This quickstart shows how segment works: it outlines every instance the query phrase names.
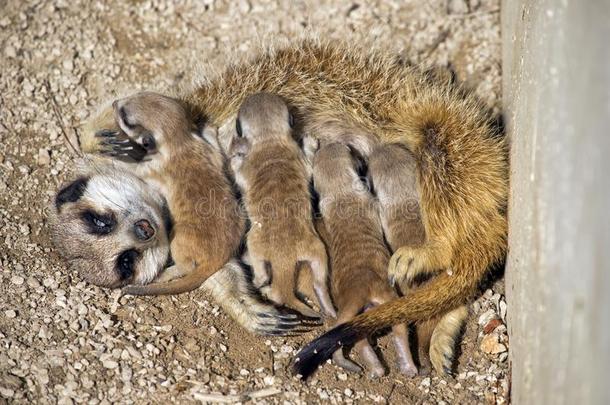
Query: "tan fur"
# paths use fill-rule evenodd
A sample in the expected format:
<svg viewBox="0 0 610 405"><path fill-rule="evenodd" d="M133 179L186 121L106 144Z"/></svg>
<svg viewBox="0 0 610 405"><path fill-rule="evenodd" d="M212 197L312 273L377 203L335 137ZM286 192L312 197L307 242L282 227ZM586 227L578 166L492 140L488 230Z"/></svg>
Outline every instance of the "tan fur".
<svg viewBox="0 0 610 405"><path fill-rule="evenodd" d="M381 221L383 225L385 236L392 251L404 246L416 247L425 243L425 232L421 218L417 177L417 163L413 154L400 144L385 144L375 147L369 159L369 180L379 200ZM443 316L437 316L418 325L416 329L420 363L427 369L430 361L438 373L450 373L453 365L456 340L458 338L467 314L467 307L461 306ZM400 287L403 294L411 294L415 288L422 286L417 281L418 277L430 277L433 273L443 269L426 269L412 267L403 277Z"/></svg>
<svg viewBox="0 0 610 405"><path fill-rule="evenodd" d="M239 213L239 209L229 182L223 174L223 159L221 153L204 141L193 135L190 117L179 102L155 93L143 92L114 102L115 118L122 130L136 142L141 142L137 137L143 133L152 133L157 146L149 161L138 164L137 173L151 181L157 181L165 191L174 224L174 231L170 247L179 278L165 283L158 283L141 286L129 286L125 288L125 293L143 295L172 294L192 290L223 266L237 252L244 229L244 222Z"/></svg>
<svg viewBox="0 0 610 405"><path fill-rule="evenodd" d="M383 238L383 233L376 203L360 179L355 168L357 164L352 157L349 148L343 144L335 143L321 148L314 157L314 185L319 194L322 219L319 226L320 233L329 248L331 265L332 294L338 309L337 323L349 322L353 317L369 308L394 299L396 295L386 282L387 266L390 255ZM409 348L406 326L403 324L394 326L394 335L401 371L410 376L417 375L417 369L413 361ZM365 338L356 344L362 358L367 364L371 375L376 377L384 375L385 371ZM332 357L345 368L355 369L354 365L343 357L341 348Z"/></svg>
<svg viewBox="0 0 610 405"><path fill-rule="evenodd" d="M420 212L420 196L417 183L417 163L413 154L401 144L384 144L375 147L368 161L368 176L371 187L375 192L380 205L380 215L386 239L392 251L404 246L419 246L425 242L425 231Z"/></svg>
<svg viewBox="0 0 610 405"><path fill-rule="evenodd" d="M507 154L505 140L494 133L484 108L476 99L458 88L431 78L416 68L405 65L391 55L371 54L347 47L310 41L263 53L249 61L229 67L218 78L212 78L184 97L183 101L193 115L221 128L231 120L246 95L261 91L278 93L297 109L305 124L305 130L321 140L346 139L364 154L377 142L403 144L416 156L420 208L426 236L425 244L417 248L398 249L390 263L390 269L397 278L403 277L411 267L427 270L442 268L451 270L441 273L428 284L412 294L379 306L358 316L341 330L352 332L355 339L387 326L402 322L421 321L450 311L471 299L490 266L501 260L506 250L507 225L505 212L508 189ZM332 331L303 350L309 353L322 353L318 344L331 345L330 354L338 344L337 339L327 340ZM338 131L323 132L330 124L343 129ZM324 359L319 356L311 360L317 364Z"/></svg>
<svg viewBox="0 0 610 405"><path fill-rule="evenodd" d="M310 171L301 151L291 135L290 114L284 100L271 94L260 93L248 97L240 108L236 124L241 128L233 140L229 152L238 183L243 191L245 207L252 226L247 235L247 246L250 263L253 268L255 286L260 287L270 283L269 297L275 302L289 306L310 317L318 314L295 297L297 265L301 262L308 264L311 269L314 287L320 306L328 316L335 316L327 285L328 272L326 251L313 226L309 186Z"/></svg>

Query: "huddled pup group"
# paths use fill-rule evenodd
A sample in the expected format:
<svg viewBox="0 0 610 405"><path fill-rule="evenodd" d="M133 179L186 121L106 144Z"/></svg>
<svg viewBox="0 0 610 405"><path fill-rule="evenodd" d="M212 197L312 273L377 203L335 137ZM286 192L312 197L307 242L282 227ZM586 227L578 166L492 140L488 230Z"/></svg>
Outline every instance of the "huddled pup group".
<svg viewBox="0 0 610 405"><path fill-rule="evenodd" d="M300 293L316 300L325 318L336 326L304 348L294 360L294 373L307 376L328 357L351 371L360 367L344 357L343 347L354 345L372 376L385 373L367 339L375 332L391 326L402 373L417 374L407 341L406 323L416 322L420 350L429 351L431 363L438 372L451 372L456 337L467 314L465 306L492 265L501 260L506 249L507 158L504 140L495 133L485 112L474 97L436 76L411 67L390 56L358 54L341 46L306 41L264 53L251 61L229 67L218 79L205 81L199 88L179 100L147 91L118 100L92 119L80 139L82 149L89 154L80 176L58 192L52 212L53 238L68 262L92 283L108 287L121 287L130 294L175 294L203 285L233 318L249 330L265 334L281 334L303 324L299 317L281 312L255 294L252 284L273 301L312 317L318 313L298 297ZM253 284L246 278L242 261L252 266Z"/></svg>

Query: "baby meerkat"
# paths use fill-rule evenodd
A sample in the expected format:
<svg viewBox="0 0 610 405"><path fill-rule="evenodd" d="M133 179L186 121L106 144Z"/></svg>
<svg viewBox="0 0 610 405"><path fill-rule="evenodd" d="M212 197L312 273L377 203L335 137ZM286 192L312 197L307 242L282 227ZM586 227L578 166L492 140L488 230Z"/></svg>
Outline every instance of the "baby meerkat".
<svg viewBox="0 0 610 405"><path fill-rule="evenodd" d="M293 136L294 118L285 102L278 96L266 93L257 93L246 98L240 107L236 122L236 133L230 145L229 153L237 184L242 189L246 211L251 222L251 228L247 235L247 247L249 260L254 272L254 283L258 288L270 284L268 296L274 302L286 305L308 316L319 315L295 296L297 264L306 263L312 271L313 288L320 307L326 315L334 317L335 313L327 285L328 270L325 246L320 240L313 225L312 205L309 186L311 174L311 169Z"/></svg>
<svg viewBox="0 0 610 405"><path fill-rule="evenodd" d="M131 285L124 288L125 293L140 295L174 294L194 289L223 266L237 253L245 228L245 222L242 217L230 183L223 172L224 161L221 152L193 132L187 112L177 100L151 92L143 92L114 101L113 107L116 122L129 139L145 148L147 159L136 165L136 173L148 181L159 185L164 192L174 221L173 233L170 247L175 265L165 271L163 277L155 283L146 285ZM114 150L120 151L121 140L115 140L114 144L120 146Z"/></svg>
<svg viewBox="0 0 610 405"><path fill-rule="evenodd" d="M414 155L402 144L389 144L375 146L368 160L368 180L378 198L381 221L386 239L393 253L403 246L417 247L425 243L425 230L420 209L420 196L417 183L417 163ZM429 361L439 373L450 373L455 355L455 346L468 315L467 307L463 305L441 316L434 317L417 325L417 339L420 350L419 360L425 368L429 368ZM400 289L405 296L420 286L441 269L423 269L414 267L409 269L400 283Z"/></svg>
<svg viewBox="0 0 610 405"><path fill-rule="evenodd" d="M377 206L372 196L361 180L356 169L358 163L346 145L335 143L331 143L321 148L314 157L313 175L315 188L319 194L322 219L320 232L330 250L332 294L338 309L337 323L344 323L349 321L361 312L394 299L396 295L387 282L387 270L390 254L384 242L382 228L379 218ZM400 323L392 327L394 342L399 360L399 366L402 373L411 377L416 375L418 371L413 361L409 347L406 324ZM366 337L356 343L355 347L366 364L371 376L378 377L386 373ZM352 371L358 371L359 367L343 356L343 349L339 348L333 355L333 360L342 367Z"/></svg>

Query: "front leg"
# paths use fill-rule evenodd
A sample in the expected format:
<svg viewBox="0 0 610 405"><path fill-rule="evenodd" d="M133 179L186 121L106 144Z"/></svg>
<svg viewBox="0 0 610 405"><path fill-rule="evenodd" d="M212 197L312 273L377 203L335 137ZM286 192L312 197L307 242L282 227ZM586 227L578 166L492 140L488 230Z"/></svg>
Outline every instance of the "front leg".
<svg viewBox="0 0 610 405"><path fill-rule="evenodd" d="M156 283L164 283L176 279L183 277L189 272L185 267L176 265L174 265L169 267L164 270L159 275L154 281Z"/></svg>
<svg viewBox="0 0 610 405"><path fill-rule="evenodd" d="M391 285L398 285L402 288L412 286L417 277L427 273L434 274L443 269L450 271L450 257L447 252L434 247L431 243L419 247L403 246L395 251L390 260L388 268L388 278Z"/></svg>

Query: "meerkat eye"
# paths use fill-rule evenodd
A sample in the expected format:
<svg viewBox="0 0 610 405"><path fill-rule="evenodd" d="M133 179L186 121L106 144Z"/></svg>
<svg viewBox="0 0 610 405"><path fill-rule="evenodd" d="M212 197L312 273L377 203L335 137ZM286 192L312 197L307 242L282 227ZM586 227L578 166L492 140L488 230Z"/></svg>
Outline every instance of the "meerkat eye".
<svg viewBox="0 0 610 405"><path fill-rule="evenodd" d="M149 134L144 135L142 139L142 145L147 151L154 150L156 147L156 142L154 137L152 134L148 133Z"/></svg>
<svg viewBox="0 0 610 405"><path fill-rule="evenodd" d="M91 233L99 235L104 235L108 234L113 231L116 224L115 219L110 215L103 215L97 214L91 211L87 211L83 213L83 218L89 229Z"/></svg>
<svg viewBox="0 0 610 405"><path fill-rule="evenodd" d="M119 276L121 280L125 280L133 276L134 271L134 267L136 260L139 256L139 254L135 249L131 249L125 251L121 253L117 259L116 269Z"/></svg>
<svg viewBox="0 0 610 405"><path fill-rule="evenodd" d="M295 119L293 114L291 113L289 113L289 124L290 128L294 128L295 124Z"/></svg>
<svg viewBox="0 0 610 405"><path fill-rule="evenodd" d="M241 122L239 118L236 121L236 131L237 135L239 138L243 137Z"/></svg>

